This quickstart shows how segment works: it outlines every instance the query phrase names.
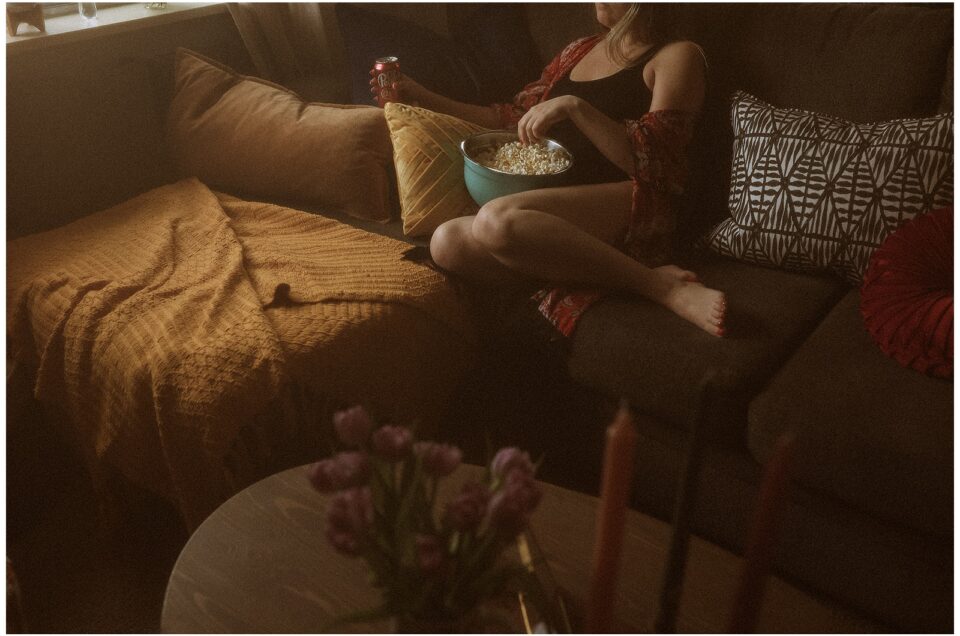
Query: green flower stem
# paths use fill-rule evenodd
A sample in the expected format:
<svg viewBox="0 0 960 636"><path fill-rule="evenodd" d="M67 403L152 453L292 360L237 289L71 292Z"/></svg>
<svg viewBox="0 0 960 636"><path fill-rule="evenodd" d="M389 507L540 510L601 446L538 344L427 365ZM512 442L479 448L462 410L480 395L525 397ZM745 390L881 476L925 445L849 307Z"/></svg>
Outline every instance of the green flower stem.
<svg viewBox="0 0 960 636"><path fill-rule="evenodd" d="M434 510L435 505L439 479L437 478L432 478L431 480L430 493L428 505L428 510Z"/></svg>
<svg viewBox="0 0 960 636"><path fill-rule="evenodd" d="M448 554L455 559L456 555L461 542L461 533L458 531L453 531L450 536L448 543Z"/></svg>
<svg viewBox="0 0 960 636"><path fill-rule="evenodd" d="M473 571L485 562L489 557L488 553L494 548L496 548L498 543L496 533L492 532L481 539L475 551L471 553L464 549L462 553L468 555L462 568L457 574L446 596L446 604L450 605L454 604L457 594L462 588L464 583L471 584L474 582L475 575Z"/></svg>

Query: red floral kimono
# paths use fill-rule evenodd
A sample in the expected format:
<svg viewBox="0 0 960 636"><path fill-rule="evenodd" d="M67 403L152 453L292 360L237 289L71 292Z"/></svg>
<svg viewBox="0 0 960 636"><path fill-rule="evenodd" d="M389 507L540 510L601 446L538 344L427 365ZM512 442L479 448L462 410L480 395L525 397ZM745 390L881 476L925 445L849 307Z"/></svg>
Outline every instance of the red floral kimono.
<svg viewBox="0 0 960 636"><path fill-rule="evenodd" d="M692 113L678 110L647 111L639 120L624 120L625 130L633 145L636 171L633 180L632 217L620 248L631 257L649 266L657 266L669 262L676 219L672 198L681 193L686 172L685 151L693 133L694 119ZM504 128L514 128L527 109L550 98L552 86L567 74L592 48L603 40L603 34L575 40L549 63L538 80L529 84L516 95L512 103L494 105ZM556 288L539 291L535 296L541 312L565 337L572 334L582 313L605 294L597 290Z"/></svg>

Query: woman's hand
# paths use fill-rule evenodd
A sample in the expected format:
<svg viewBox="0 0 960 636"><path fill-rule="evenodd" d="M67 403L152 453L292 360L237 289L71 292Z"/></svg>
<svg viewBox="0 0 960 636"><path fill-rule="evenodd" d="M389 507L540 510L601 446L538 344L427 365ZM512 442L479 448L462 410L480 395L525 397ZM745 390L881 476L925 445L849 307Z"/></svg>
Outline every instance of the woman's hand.
<svg viewBox="0 0 960 636"><path fill-rule="evenodd" d="M557 123L571 117L572 112L579 106L580 98L570 95L559 96L538 104L529 109L518 122L518 134L522 144L536 143L545 137L552 126Z"/></svg>
<svg viewBox="0 0 960 636"><path fill-rule="evenodd" d="M404 74L400 74L399 79L391 85L397 96L395 101L406 104L453 116L476 124L485 128L498 128L500 124L500 118L497 111L492 106L478 106L457 101L431 91ZM375 70L371 70L370 89L376 102L377 83Z"/></svg>
<svg viewBox="0 0 960 636"><path fill-rule="evenodd" d="M392 84L392 88L395 90L397 97L396 101L410 105L418 106L426 89L421 85L407 76L401 73L400 79ZM369 82L373 101L376 102L378 89L375 69L370 69L371 78Z"/></svg>

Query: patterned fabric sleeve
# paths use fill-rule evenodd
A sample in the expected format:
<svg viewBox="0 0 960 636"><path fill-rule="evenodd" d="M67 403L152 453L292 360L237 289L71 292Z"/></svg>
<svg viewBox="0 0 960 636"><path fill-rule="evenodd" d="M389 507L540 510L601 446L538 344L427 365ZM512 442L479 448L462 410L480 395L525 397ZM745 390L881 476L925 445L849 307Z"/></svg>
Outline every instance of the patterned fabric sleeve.
<svg viewBox="0 0 960 636"><path fill-rule="evenodd" d="M516 95L511 103L496 104L492 105L498 114L501 127L507 129L515 128L523 114L546 97L555 82L566 74L602 36L588 36L574 41L562 50L545 68L540 78L527 85Z"/></svg>
<svg viewBox="0 0 960 636"><path fill-rule="evenodd" d="M627 130L633 147L636 173L633 190L632 217L624 243L624 252L651 267L671 261L676 224L676 208L674 198L682 193L687 171L686 152L694 132L697 114L679 110L660 110L646 113L640 119L627 121Z"/></svg>
<svg viewBox="0 0 960 636"><path fill-rule="evenodd" d="M659 110L645 113L639 120L626 120L627 130L633 149L636 179L651 184L655 189L675 194L681 194L686 173L686 149L692 138L697 117L696 113L679 110Z"/></svg>

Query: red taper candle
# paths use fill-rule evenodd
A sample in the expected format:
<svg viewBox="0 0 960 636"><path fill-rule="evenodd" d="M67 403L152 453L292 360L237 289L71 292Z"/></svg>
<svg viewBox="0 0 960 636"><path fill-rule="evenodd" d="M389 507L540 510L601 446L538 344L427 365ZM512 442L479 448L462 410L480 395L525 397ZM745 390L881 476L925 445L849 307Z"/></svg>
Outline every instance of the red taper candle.
<svg viewBox="0 0 960 636"><path fill-rule="evenodd" d="M612 627L614 604L628 500L633 473L634 460L638 437L628 406L623 400L613 422L607 429L600 501L598 506L594 559L586 610L586 633L607 633Z"/></svg>
<svg viewBox="0 0 960 636"><path fill-rule="evenodd" d="M734 602L728 629L728 633L747 633L753 631L762 601L765 583L773 561L775 548L786 500L795 442L795 436L790 432L779 437L774 453L766 467L760 489L759 497L748 538L742 572Z"/></svg>

